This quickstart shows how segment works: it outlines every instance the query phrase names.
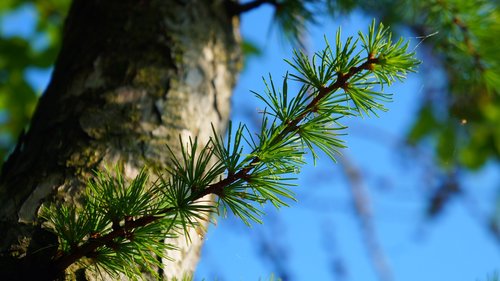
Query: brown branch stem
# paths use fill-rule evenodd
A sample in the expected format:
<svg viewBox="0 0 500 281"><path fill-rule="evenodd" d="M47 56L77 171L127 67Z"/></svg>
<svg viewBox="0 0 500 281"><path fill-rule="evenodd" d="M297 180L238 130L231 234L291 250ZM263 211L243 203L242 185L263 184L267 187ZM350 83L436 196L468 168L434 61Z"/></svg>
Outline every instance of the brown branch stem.
<svg viewBox="0 0 500 281"><path fill-rule="evenodd" d="M143 227L160 219L175 211L175 208L170 207L161 211L155 215L149 215L138 218L134 220L128 220L122 225L115 225L114 229L109 233L100 237L91 238L85 243L73 249L69 254L58 257L53 261L54 267L57 271L62 272L73 263L82 258L88 256L92 256L98 248L112 243L114 238L123 237L132 232L135 228ZM298 125L319 103L323 99L330 93L338 89L346 86L347 81L355 75L363 70L369 70L373 64L377 62L377 58L368 58L364 63L356 67L352 67L346 74L338 73L336 81L329 86L319 89L319 92L306 107L303 113L287 124L284 130L278 135L277 140L281 139L298 129ZM200 192L194 194L187 200L193 202L209 194L214 194L220 197L224 197L224 188L239 180L247 178L252 169L261 161L258 157L254 157L251 162L237 172L219 181L208 186ZM253 1L256 2L270 2L268 1Z"/></svg>
<svg viewBox="0 0 500 281"><path fill-rule="evenodd" d="M156 215L150 215L141 217L134 220L126 221L124 225L118 226L114 230L107 234L96 238L91 238L85 243L75 248L67 255L62 256L54 260L54 267L57 271L62 272L73 263L86 256L91 256L99 247L104 246L112 242L116 238L125 236L136 228L146 226L151 223L163 218L176 209L174 208L170 207L161 211Z"/></svg>
<svg viewBox="0 0 500 281"><path fill-rule="evenodd" d="M349 70L346 74L338 73L338 77L336 81L329 86L320 89L318 94L313 99L306 107L303 113L293 120L290 121L285 128L275 139L277 141L285 138L289 134L296 131L298 129L298 125L318 104L322 100L330 93L340 88L345 87L348 80L361 71L371 69L372 65L378 62L377 58L369 57L364 63L358 66L352 67ZM236 173L220 181L210 185L199 194L198 199L209 194L215 194L220 197L224 195L223 192L224 187L229 185L240 179L244 179L253 168L260 161L256 156L249 164Z"/></svg>
<svg viewBox="0 0 500 281"><path fill-rule="evenodd" d="M379 59L369 57L364 63L360 65L355 67L351 67L346 74L338 73L336 81L330 85L319 89L319 92L313 99L306 107L302 114L301 114L296 118L288 123L286 128L282 131L276 139L283 139L287 135L292 132L298 130L298 124L311 112L316 108L320 101L325 98L328 94L345 87L349 79L350 79L355 75L363 70L367 70L371 69L372 65L377 63Z"/></svg>

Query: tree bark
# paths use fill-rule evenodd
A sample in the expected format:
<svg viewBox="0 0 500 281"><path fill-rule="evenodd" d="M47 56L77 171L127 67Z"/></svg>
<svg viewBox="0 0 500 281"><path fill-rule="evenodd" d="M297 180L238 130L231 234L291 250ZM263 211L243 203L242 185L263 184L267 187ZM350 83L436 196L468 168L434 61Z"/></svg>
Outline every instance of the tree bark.
<svg viewBox="0 0 500 281"><path fill-rule="evenodd" d="M186 142L188 136L198 136L201 143L206 142L211 134L211 122L220 133L225 130L229 113L229 100L241 62L237 19L230 16L223 0L206 1L186 0L74 0L65 23L62 46L50 84L40 100L29 129L20 139L16 149L4 165L0 179L0 280L4 276L21 278L21 273L40 275L57 239L39 226L37 215L42 202L76 202L93 170L122 163L126 176L133 177L143 165L161 170L170 163L166 147L179 148L179 134ZM202 238L194 233L192 245L185 245L183 236L176 242L181 251L169 253L176 261L170 263L165 261L163 271L167 277L177 277L193 272L198 259ZM90 272L74 267L67 278L93 279Z"/></svg>

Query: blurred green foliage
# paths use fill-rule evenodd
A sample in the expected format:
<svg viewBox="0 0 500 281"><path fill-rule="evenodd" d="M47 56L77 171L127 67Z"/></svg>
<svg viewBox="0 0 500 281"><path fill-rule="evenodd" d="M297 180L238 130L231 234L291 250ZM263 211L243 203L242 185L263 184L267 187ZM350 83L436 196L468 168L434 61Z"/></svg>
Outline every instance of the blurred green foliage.
<svg viewBox="0 0 500 281"><path fill-rule="evenodd" d="M0 34L0 164L15 143L18 136L28 124L40 94L28 80L27 71L34 69L43 70L51 67L55 60L61 42L60 30L70 2L66 0L50 0L38 1L16 0L1 0L0 5L0 21L1 25ZM29 30L20 34L10 33L5 21L5 17L14 17L19 14L32 12L37 16L33 19L16 20L11 24L22 25L22 30Z"/></svg>
<svg viewBox="0 0 500 281"><path fill-rule="evenodd" d="M426 1L410 0L398 1L397 5L391 0L380 1L358 1L359 6L370 12L375 12L385 23L410 28L412 32L425 39L421 47L426 50L427 57L423 57L424 63L421 72L425 80L424 96L420 111L408 133L408 142L413 145L421 143L431 144L434 148L436 159L444 169L453 169L457 167L463 167L474 170L482 167L490 160L500 160L500 55L497 42L500 37L500 14L497 1L478 0L474 1L460 0L432 0Z"/></svg>

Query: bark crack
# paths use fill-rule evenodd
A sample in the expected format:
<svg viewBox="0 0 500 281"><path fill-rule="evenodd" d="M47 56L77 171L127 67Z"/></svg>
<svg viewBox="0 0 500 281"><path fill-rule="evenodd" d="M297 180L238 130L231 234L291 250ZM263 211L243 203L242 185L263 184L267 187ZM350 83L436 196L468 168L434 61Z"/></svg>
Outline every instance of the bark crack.
<svg viewBox="0 0 500 281"><path fill-rule="evenodd" d="M223 118L219 108L218 106L217 89L215 82L215 78L216 80L215 76L212 80L211 78L211 84L214 91L214 100L213 105L215 112L216 112L220 122Z"/></svg>
<svg viewBox="0 0 500 281"><path fill-rule="evenodd" d="M210 81L213 91L214 98L213 105L214 109L220 121L224 120L218 104L218 98L216 80L218 76L218 70L217 63L215 57L215 53L211 60L213 72L213 77ZM215 42L216 41L214 38L214 46L216 45Z"/></svg>
<svg viewBox="0 0 500 281"><path fill-rule="evenodd" d="M159 125L162 125L163 123L162 117L163 115L163 111L160 104L159 105L158 101L157 101L153 103L153 105L152 112L155 117L156 118Z"/></svg>

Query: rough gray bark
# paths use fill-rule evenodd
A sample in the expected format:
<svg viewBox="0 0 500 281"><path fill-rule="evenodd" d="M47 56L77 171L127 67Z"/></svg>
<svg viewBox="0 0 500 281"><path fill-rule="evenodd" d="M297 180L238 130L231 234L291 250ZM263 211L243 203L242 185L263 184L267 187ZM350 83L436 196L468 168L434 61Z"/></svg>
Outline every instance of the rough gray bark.
<svg viewBox="0 0 500 281"><path fill-rule="evenodd" d="M75 201L93 170L107 165L124 164L126 175L132 177L144 164L159 170L169 164L165 146L179 147L178 136L198 136L203 143L211 133L211 123L222 133L225 129L229 113L229 99L240 65L239 40L237 19L229 16L223 1L164 0L74 0L65 25L62 48L49 86L40 101L28 132L21 137L14 152L4 166L0 180L0 227L1 273L10 269L15 273L28 265L32 271L38 267L42 272L45 259L52 249L39 250L56 239L38 228L37 213L41 204L47 201ZM173 263L166 263L164 270L167 276L179 276L194 270L203 238L197 235L190 235L195 238L191 246L179 244L181 251L170 254L177 260ZM19 266L18 259L25 256L32 257L28 263ZM80 277L89 274L79 272Z"/></svg>

